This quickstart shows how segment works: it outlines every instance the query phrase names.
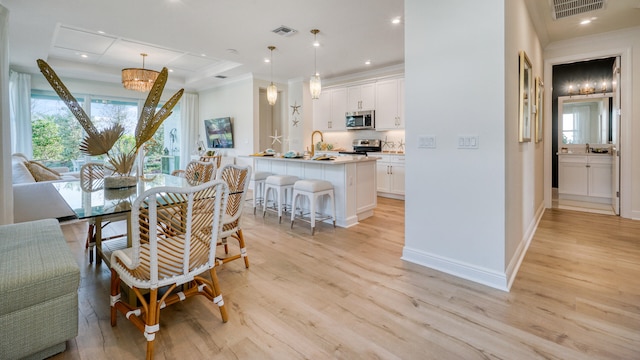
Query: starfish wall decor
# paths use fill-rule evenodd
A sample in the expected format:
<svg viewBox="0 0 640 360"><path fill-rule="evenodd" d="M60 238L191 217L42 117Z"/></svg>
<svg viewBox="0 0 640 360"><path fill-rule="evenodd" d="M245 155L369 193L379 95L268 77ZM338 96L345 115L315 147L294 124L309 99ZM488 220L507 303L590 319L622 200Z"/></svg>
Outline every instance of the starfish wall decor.
<svg viewBox="0 0 640 360"><path fill-rule="evenodd" d="M276 143L277 142L281 144L282 144L281 137L282 139L282 135L278 135L278 132L276 128L275 133L272 137L271 135L270 137L272 140L272 145Z"/></svg>

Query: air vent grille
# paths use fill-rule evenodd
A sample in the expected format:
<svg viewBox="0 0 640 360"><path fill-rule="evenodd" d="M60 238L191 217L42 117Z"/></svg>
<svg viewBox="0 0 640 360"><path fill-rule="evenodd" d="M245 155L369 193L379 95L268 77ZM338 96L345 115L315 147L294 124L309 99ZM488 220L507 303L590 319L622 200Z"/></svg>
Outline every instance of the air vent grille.
<svg viewBox="0 0 640 360"><path fill-rule="evenodd" d="M296 33L298 31L296 30L291 28L283 25L271 31L274 32L276 34L283 36L290 36Z"/></svg>
<svg viewBox="0 0 640 360"><path fill-rule="evenodd" d="M224 79L228 78L226 77L228 76L220 75L216 75L215 78Z"/></svg>
<svg viewBox="0 0 640 360"><path fill-rule="evenodd" d="M603 9L605 6L607 0L551 0L553 7L553 19L555 20L567 17Z"/></svg>

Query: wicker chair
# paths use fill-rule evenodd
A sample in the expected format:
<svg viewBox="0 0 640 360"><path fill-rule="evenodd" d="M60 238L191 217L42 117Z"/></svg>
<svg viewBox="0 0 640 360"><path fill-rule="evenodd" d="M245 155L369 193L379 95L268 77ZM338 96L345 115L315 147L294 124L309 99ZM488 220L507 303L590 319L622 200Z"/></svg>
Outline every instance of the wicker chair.
<svg viewBox="0 0 640 360"><path fill-rule="evenodd" d="M210 156L201 156L199 160L199 161L206 162L213 162L216 164L216 168L220 168L221 166L222 159L222 155L214 155Z"/></svg>
<svg viewBox="0 0 640 360"><path fill-rule="evenodd" d="M229 188L229 199L225 215L223 219L223 227L219 239L218 245L223 245L225 252L225 258L219 257L218 261L224 263L241 258L243 258L245 263L245 267L249 269L249 261L247 254L244 238L240 224L241 217L249 184L251 177L251 166L243 167L229 164L231 165L226 165L219 169L216 178L225 181ZM240 253L229 256L229 252L227 240L230 237L235 239L239 242Z"/></svg>
<svg viewBox="0 0 640 360"><path fill-rule="evenodd" d="M147 340L147 359L153 358L155 333L159 331L160 309L196 295L203 295L219 306L223 323L228 320L215 269L217 263L215 259L216 245L222 226L222 218L227 205L228 187L223 181L216 180L203 184L185 188L162 187L154 188L145 192L134 201L130 218L139 222L139 226L132 228L132 248L114 251L111 257L111 325L115 327L117 320L117 312L120 312L142 332ZM121 300L120 287L121 281L130 287L135 294L141 306L136 308ZM180 227L173 226L170 233L162 231L160 222L181 223ZM210 281L199 275L208 271L210 275ZM169 214L174 219L161 219ZM141 293L148 288L149 294Z"/></svg>
<svg viewBox="0 0 640 360"><path fill-rule="evenodd" d="M92 192L104 189L104 166L102 163L92 162L83 164L80 170L80 185L84 192ZM90 220L89 223L85 248L89 250L89 257L90 263L93 263L94 255L93 247L96 245L96 224L94 220ZM108 237L103 237L102 240L108 240L125 236L127 234L120 234ZM112 223L110 220L101 224L102 228ZM116 221L125 219L118 218Z"/></svg>
<svg viewBox="0 0 640 360"><path fill-rule="evenodd" d="M187 165L185 170L176 170L172 172L172 176L178 176L186 178L190 185L197 185L208 182L214 179L217 167L215 162L199 161L190 161Z"/></svg>

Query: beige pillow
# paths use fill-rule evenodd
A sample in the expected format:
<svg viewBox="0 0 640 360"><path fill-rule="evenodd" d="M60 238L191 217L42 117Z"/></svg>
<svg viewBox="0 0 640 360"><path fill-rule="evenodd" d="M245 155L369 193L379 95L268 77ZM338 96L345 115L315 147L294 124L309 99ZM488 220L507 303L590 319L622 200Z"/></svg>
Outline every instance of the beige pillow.
<svg viewBox="0 0 640 360"><path fill-rule="evenodd" d="M12 158L12 183L15 184L32 183L36 182L35 178L34 178L29 170L26 165L28 163L21 160L22 159Z"/></svg>
<svg viewBox="0 0 640 360"><path fill-rule="evenodd" d="M33 161L29 161L26 165L36 181L40 181L59 180L61 179L61 174L37 162Z"/></svg>

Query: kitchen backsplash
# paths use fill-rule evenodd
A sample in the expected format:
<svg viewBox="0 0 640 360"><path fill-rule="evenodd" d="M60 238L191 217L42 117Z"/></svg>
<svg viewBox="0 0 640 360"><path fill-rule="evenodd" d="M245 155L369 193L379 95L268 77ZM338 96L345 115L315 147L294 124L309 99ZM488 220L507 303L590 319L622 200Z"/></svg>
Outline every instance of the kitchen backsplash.
<svg viewBox="0 0 640 360"><path fill-rule="evenodd" d="M332 144L334 149L343 149L348 151L352 150L353 146L352 144L354 139L378 139L382 140L382 151L399 152L405 152L405 131L403 130L377 131L373 130L360 130L356 131L323 132L324 142Z"/></svg>

